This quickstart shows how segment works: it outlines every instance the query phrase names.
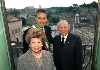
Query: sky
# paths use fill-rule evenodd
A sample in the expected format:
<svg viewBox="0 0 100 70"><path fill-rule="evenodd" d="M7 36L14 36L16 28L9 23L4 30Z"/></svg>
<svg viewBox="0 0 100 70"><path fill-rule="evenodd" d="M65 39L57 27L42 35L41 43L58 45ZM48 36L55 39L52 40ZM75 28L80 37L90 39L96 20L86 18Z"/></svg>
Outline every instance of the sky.
<svg viewBox="0 0 100 70"><path fill-rule="evenodd" d="M6 8L10 8L23 9L26 7L33 6L36 8L39 8L39 5L41 5L41 8L45 8L56 7L66 7L73 6L73 4L77 4L80 5L85 3L86 4L92 3L94 1L98 2L98 0L4 0L5 2L5 4Z"/></svg>

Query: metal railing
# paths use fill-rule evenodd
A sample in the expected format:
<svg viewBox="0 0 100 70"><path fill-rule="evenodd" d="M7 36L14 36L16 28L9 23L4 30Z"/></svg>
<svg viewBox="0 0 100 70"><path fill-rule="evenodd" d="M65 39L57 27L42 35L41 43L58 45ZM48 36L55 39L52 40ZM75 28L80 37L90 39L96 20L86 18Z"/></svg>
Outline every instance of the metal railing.
<svg viewBox="0 0 100 70"><path fill-rule="evenodd" d="M91 64L92 56L93 45L83 45L83 63L82 64L83 70L87 70L89 64ZM16 50L16 54L17 58L23 54L22 51L23 53L23 47L14 47L12 48ZM53 49L52 48L52 50L53 50Z"/></svg>
<svg viewBox="0 0 100 70"><path fill-rule="evenodd" d="M92 45L85 43L82 42L83 45L84 43L83 48L83 62L82 67L83 65L83 70L87 70L91 64L92 56L93 45ZM23 54L23 46L22 45L20 46L13 47L13 48L16 52L16 56L17 58L21 55ZM52 30L52 34L53 38L54 36L59 34L60 33L56 30ZM51 50L51 54L53 50L53 48L52 43L50 48ZM87 40L88 39L84 40L87 41ZM87 38L87 37L86 36L86 38Z"/></svg>
<svg viewBox="0 0 100 70"><path fill-rule="evenodd" d="M91 60L92 62L93 49L93 45L83 45L83 65L82 63L83 70L87 70L89 63L90 65L89 69L92 70L90 69L91 67L91 63L92 65Z"/></svg>

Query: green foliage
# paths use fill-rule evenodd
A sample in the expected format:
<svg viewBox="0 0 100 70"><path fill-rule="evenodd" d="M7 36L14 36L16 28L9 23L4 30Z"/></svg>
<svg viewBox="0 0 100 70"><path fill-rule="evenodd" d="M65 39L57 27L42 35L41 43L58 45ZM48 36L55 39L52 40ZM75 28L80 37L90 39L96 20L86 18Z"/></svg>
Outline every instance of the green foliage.
<svg viewBox="0 0 100 70"><path fill-rule="evenodd" d="M21 13L20 12L19 10L18 10L10 10L6 12L9 14L11 14L16 16Z"/></svg>
<svg viewBox="0 0 100 70"><path fill-rule="evenodd" d="M48 11L47 14L47 18L50 19L50 18L53 13L50 11Z"/></svg>
<svg viewBox="0 0 100 70"><path fill-rule="evenodd" d="M94 0L91 4L92 7L97 8L98 6L98 2L97 4Z"/></svg>
<svg viewBox="0 0 100 70"><path fill-rule="evenodd" d="M26 20L23 16L22 18L22 25L25 25L26 24Z"/></svg>
<svg viewBox="0 0 100 70"><path fill-rule="evenodd" d="M79 6L82 7L86 7L91 8L89 7L97 8L98 6L98 2L97 4L94 0L93 2L89 4L85 4L85 3Z"/></svg>
<svg viewBox="0 0 100 70"><path fill-rule="evenodd" d="M75 8L71 10L73 11L71 12L76 13L78 9L76 8Z"/></svg>
<svg viewBox="0 0 100 70"><path fill-rule="evenodd" d="M56 12L52 12L56 14L58 13L67 12L71 12L76 13L76 11L77 11L79 7L75 7L69 6L71 7L51 7L51 10L54 10L52 11L56 10ZM47 10L50 10L50 8L47 8Z"/></svg>
<svg viewBox="0 0 100 70"><path fill-rule="evenodd" d="M86 7L88 6L84 3L85 4L80 5L80 7Z"/></svg>
<svg viewBox="0 0 100 70"><path fill-rule="evenodd" d="M80 7L84 7L91 8L89 7L97 8L98 4L98 2L97 4L94 0L93 2L89 4L84 4L86 3L79 5L80 6L78 7L68 6L70 7L54 7L48 8L45 10L50 11L52 12L52 14L55 12L53 12L55 9L56 10L55 14L56 14L64 12L70 12L75 13L79 10L77 9ZM51 10L53 10L53 11L52 11Z"/></svg>
<svg viewBox="0 0 100 70"><path fill-rule="evenodd" d="M59 23L57 22L61 19L56 15L52 15L50 19L52 19L50 21L54 23Z"/></svg>
<svg viewBox="0 0 100 70"><path fill-rule="evenodd" d="M72 11L73 7L71 5L68 9L68 12Z"/></svg>

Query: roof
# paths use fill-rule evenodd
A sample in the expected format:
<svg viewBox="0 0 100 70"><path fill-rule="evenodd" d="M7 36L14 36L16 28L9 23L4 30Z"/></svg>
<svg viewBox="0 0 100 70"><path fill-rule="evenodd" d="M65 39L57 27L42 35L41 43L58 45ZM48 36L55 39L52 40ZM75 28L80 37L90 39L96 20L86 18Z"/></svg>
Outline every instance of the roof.
<svg viewBox="0 0 100 70"><path fill-rule="evenodd" d="M14 16L15 15L7 15L7 21L10 21Z"/></svg>
<svg viewBox="0 0 100 70"><path fill-rule="evenodd" d="M17 18L17 20L12 20L15 21L22 20L22 19L13 15L9 14L8 16L7 14L7 21L9 22L13 22L11 21L13 18Z"/></svg>

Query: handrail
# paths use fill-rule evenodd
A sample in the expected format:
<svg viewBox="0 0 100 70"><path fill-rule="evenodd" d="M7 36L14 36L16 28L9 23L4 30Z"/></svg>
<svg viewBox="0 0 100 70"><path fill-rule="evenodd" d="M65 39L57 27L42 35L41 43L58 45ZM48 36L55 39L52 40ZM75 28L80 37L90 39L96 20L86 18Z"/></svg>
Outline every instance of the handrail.
<svg viewBox="0 0 100 70"><path fill-rule="evenodd" d="M19 56L19 51L20 49L23 53L23 47L13 47L13 49L16 49L17 54L16 52L18 58Z"/></svg>
<svg viewBox="0 0 100 70"><path fill-rule="evenodd" d="M81 45L83 46L83 60L82 65L84 69L85 70L86 70L90 62L91 62L92 56L93 45ZM86 63L85 61L86 57L86 53L87 47L89 47L90 46L90 53L89 57L90 57L88 61ZM17 53L16 52L17 56L18 58L19 56L19 52L20 54L19 49L22 53L23 49L23 47L14 47L12 48L16 49Z"/></svg>
<svg viewBox="0 0 100 70"><path fill-rule="evenodd" d="M87 68L87 67L91 61L92 57L92 55L93 45L87 45L83 45L83 62L82 66L84 67L84 70L88 69ZM86 56L85 52L86 54L86 48L89 47L90 46L90 54L89 59L87 63L84 62Z"/></svg>

